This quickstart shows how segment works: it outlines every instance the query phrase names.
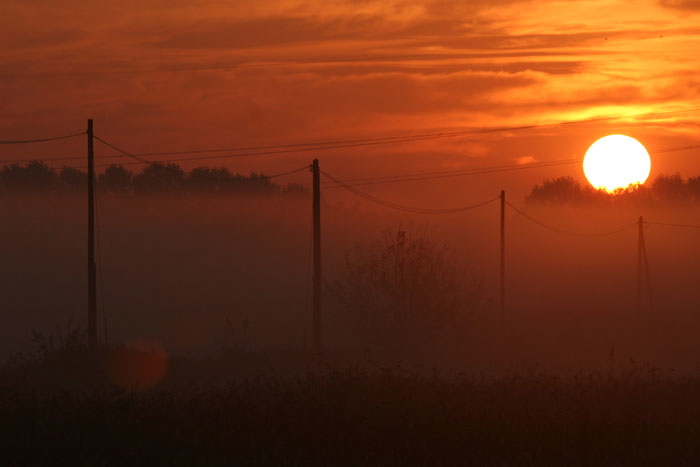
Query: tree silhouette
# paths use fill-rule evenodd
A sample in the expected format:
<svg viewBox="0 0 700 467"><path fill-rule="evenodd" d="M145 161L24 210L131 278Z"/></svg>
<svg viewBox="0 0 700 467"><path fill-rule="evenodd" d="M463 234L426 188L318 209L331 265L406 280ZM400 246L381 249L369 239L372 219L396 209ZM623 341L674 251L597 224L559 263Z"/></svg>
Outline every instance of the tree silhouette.
<svg viewBox="0 0 700 467"><path fill-rule="evenodd" d="M583 187L571 177L562 177L550 180L546 180L535 186L526 198L527 202L535 204L554 205L585 203L624 205L631 206L649 206L655 203L681 205L700 200L700 177L690 178L686 181L678 174L671 175L661 174L652 181L642 185L633 185L626 188L619 188L611 194L603 190L596 190L587 185Z"/></svg>
<svg viewBox="0 0 700 467"><path fill-rule="evenodd" d="M78 169L70 167L64 167L59 174L59 179L61 190L71 193L77 193L86 189L87 185L87 174L84 172Z"/></svg>
<svg viewBox="0 0 700 467"><path fill-rule="evenodd" d="M106 168L104 173L99 175L98 182L98 187L107 191L118 194L125 194L129 191L133 181L133 173L125 168L121 165L116 165L112 164Z"/></svg>
<svg viewBox="0 0 700 467"><path fill-rule="evenodd" d="M686 203L691 200L690 193L687 185L679 174L670 175L660 174L653 182L651 186L651 190L655 199L664 203L673 203L677 204Z"/></svg>
<svg viewBox="0 0 700 467"><path fill-rule="evenodd" d="M258 173L252 172L248 178L238 175L238 182L235 186L235 191L242 191L250 193L259 194L271 193L277 190L278 186L271 181L269 177L265 176L262 172Z"/></svg>
<svg viewBox="0 0 700 467"><path fill-rule="evenodd" d="M700 204L700 176L695 177L689 177L687 181L687 188L689 196L694 200L696 204Z"/></svg>
<svg viewBox="0 0 700 467"><path fill-rule="evenodd" d="M0 173L0 182L4 191L12 193L23 194L46 194L55 191L58 183L58 178L55 170L44 163L36 160L30 162L23 167L18 164L14 164L4 167Z"/></svg>
<svg viewBox="0 0 700 467"><path fill-rule="evenodd" d="M229 188L234 178L230 171L226 168L222 167L220 168L198 167L190 172L188 183L189 187L195 191L222 191Z"/></svg>
<svg viewBox="0 0 700 467"><path fill-rule="evenodd" d="M279 186L264 174L254 172L249 176L233 174L225 167L198 167L187 173L176 164L152 163L136 175L121 165L110 165L97 178L97 189L121 195L168 193L202 193L277 194L292 195L308 194L307 189L302 185L291 183L284 187ZM0 192L9 194L13 193L44 194L60 192L69 193L79 193L86 189L87 174L79 169L65 167L57 174L54 169L39 161L32 161L25 165L14 164L0 168Z"/></svg>
<svg viewBox="0 0 700 467"><path fill-rule="evenodd" d="M396 232L386 231L380 240L367 247L357 246L352 253L346 256L346 267L340 278L328 288L331 293L368 333L380 342L416 345L428 341L449 325L455 323L482 294L477 286L467 288L460 277L455 263L446 247L437 245L426 236L400 229Z"/></svg>
<svg viewBox="0 0 700 467"><path fill-rule="evenodd" d="M547 180L533 187L531 193L526 197L526 201L535 203L550 204L580 203L586 201L591 201L599 197L598 193L589 187L582 188L579 182L574 179L570 176L566 176Z"/></svg>
<svg viewBox="0 0 700 467"><path fill-rule="evenodd" d="M300 184L296 183L288 183L287 185L280 188L280 192L288 195L299 196L308 195L308 189L304 186Z"/></svg>
<svg viewBox="0 0 700 467"><path fill-rule="evenodd" d="M133 181L135 190L139 192L173 192L178 190L183 187L185 178L185 173L178 164L156 162L151 164L140 173L134 177Z"/></svg>

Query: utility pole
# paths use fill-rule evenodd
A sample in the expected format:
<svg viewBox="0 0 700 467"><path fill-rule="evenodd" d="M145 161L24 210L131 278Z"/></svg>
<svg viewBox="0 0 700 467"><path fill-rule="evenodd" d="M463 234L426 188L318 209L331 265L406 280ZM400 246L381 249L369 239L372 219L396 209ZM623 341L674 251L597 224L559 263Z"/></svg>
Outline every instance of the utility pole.
<svg viewBox="0 0 700 467"><path fill-rule="evenodd" d="M95 247L94 194L94 161L93 138L93 119L88 119L87 135L88 145L88 231L88 336L89 346L91 350L96 350L97 346L97 309Z"/></svg>
<svg viewBox="0 0 700 467"><path fill-rule="evenodd" d="M642 243L642 250L644 263L644 267L646 275L647 289L649 301L650 313L653 313L653 300L652 287L649 267L646 246L643 238L642 237L643 242Z"/></svg>
<svg viewBox="0 0 700 467"><path fill-rule="evenodd" d="M643 232L643 218L641 215L638 220L638 234L637 269L637 290L636 305L638 316L641 316L642 286L642 269L643 265L642 254L642 246L644 241Z"/></svg>
<svg viewBox="0 0 700 467"><path fill-rule="evenodd" d="M312 167L313 177L313 198L312 202L313 216L313 255L314 261L313 284L313 340L314 350L317 354L321 354L323 350L322 331L321 298L321 237L320 214L320 172L318 159L314 159Z"/></svg>
<svg viewBox="0 0 700 467"><path fill-rule="evenodd" d="M505 191L502 189L500 197L501 204L500 233L500 321L501 331L505 333Z"/></svg>
<svg viewBox="0 0 700 467"><path fill-rule="evenodd" d="M646 287L649 299L650 310L653 306L653 299L651 281L644 235L643 230L644 218L640 216L638 222L638 243L637 294L637 310L639 315L641 316L643 285L644 279L646 282Z"/></svg>

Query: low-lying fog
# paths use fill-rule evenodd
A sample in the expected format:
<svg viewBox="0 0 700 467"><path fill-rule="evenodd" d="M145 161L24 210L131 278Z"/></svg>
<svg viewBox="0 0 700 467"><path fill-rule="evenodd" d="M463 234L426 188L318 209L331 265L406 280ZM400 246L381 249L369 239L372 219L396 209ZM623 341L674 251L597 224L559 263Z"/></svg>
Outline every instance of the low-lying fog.
<svg viewBox="0 0 700 467"><path fill-rule="evenodd" d="M700 230L655 226L644 227L653 291L653 307L645 295L641 312L636 309L638 217L642 213L648 220L687 224L699 221L697 208L658 208L641 213L621 208L537 208L512 200L545 223L568 231L597 233L630 225L629 230L606 237L578 239L546 230L508 208L506 215L506 333L500 331L498 313L499 229L500 215L498 202L473 211L440 216L410 215L367 204L340 203L324 200L322 216L324 281L330 284L340 276L346 256L357 243L368 244L380 238L382 231L403 228L428 234L430 238L449 247L467 282L481 281L487 301L465 313L472 315L455 351L442 353L440 359L469 371L525 364L544 369L604 369L627 366L630 359L664 368L694 371L700 358ZM192 196L118 198L102 194L99 198L98 308L100 340L113 342L158 342L171 355L206 355L228 348L254 350L275 348L296 349L311 346L311 197ZM32 349L31 328L48 334L71 321L83 327L86 320L86 203L82 197L4 197L0 239L4 249L0 277L2 317L0 355L4 359L14 352ZM339 304L329 294L324 297L325 340L327 348L361 347L365 343Z"/></svg>

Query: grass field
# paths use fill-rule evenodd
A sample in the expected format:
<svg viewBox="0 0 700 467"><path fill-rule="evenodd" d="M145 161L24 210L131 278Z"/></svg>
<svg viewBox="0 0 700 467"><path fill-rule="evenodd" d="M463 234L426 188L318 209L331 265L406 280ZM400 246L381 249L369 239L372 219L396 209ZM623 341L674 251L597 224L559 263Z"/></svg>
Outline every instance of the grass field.
<svg viewBox="0 0 700 467"><path fill-rule="evenodd" d="M11 384L22 379L18 369L5 369L0 389L0 451L3 465L388 465L696 465L700 459L700 379L669 377L631 366L620 375L592 374L556 377L530 372L498 377L413 373L399 368L367 370L355 365L342 369L327 368L295 376L249 377L214 385L188 384L137 391L120 389L109 385L94 385L68 390L33 391ZM77 378L83 370L73 366Z"/></svg>

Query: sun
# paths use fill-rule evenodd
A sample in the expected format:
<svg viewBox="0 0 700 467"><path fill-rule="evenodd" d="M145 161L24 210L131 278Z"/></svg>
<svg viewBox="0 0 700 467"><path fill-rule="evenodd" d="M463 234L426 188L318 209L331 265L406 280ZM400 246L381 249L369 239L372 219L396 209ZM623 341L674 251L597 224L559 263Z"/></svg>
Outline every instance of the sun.
<svg viewBox="0 0 700 467"><path fill-rule="evenodd" d="M643 184L649 176L651 164L650 156L644 146L634 138L623 135L609 135L598 140L590 146L584 157L583 164L583 169L586 177L593 187L610 192L637 184Z"/></svg>

